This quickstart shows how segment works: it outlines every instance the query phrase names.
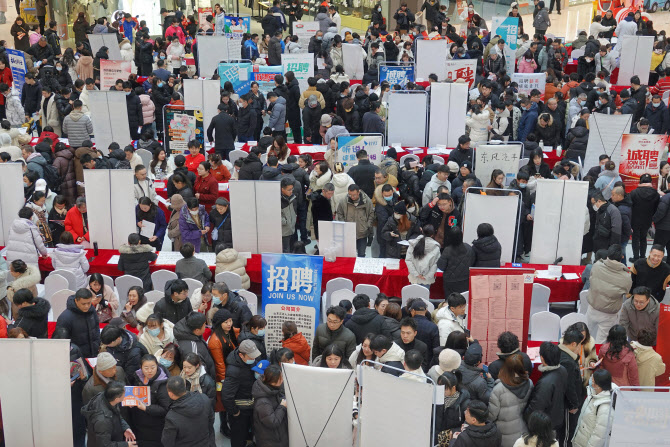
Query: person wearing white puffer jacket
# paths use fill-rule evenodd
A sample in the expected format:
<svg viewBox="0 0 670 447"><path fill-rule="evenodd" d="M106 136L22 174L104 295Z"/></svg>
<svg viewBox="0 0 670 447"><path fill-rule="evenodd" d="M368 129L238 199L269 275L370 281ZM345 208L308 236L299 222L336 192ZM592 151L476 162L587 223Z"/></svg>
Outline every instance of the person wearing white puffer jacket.
<svg viewBox="0 0 670 447"><path fill-rule="evenodd" d="M185 54L185 47L180 43L179 39L175 36L166 51L166 55L174 74L178 76L182 63L182 59Z"/></svg>
<svg viewBox="0 0 670 447"><path fill-rule="evenodd" d="M479 104L473 105L469 116L466 120L466 125L470 130L469 137L473 143L488 141L489 129L491 125L490 113L488 108L482 109Z"/></svg>
<svg viewBox="0 0 670 447"><path fill-rule="evenodd" d="M27 207L23 207L18 214L18 218L12 222L7 240L6 261L10 263L15 260L22 260L27 264L37 266L39 255L44 256L48 254L38 227L32 222L33 210Z"/></svg>
<svg viewBox="0 0 670 447"><path fill-rule="evenodd" d="M248 290L250 286L250 279L245 268L247 263L247 259L240 257L237 251L231 247L218 252L216 256L216 267L215 274L223 272L230 272L238 274L240 276L242 284L242 289Z"/></svg>
<svg viewBox="0 0 670 447"><path fill-rule="evenodd" d="M0 152L6 152L10 155L12 163L13 162L23 159L21 150L19 147L11 145L11 136L7 133L0 133Z"/></svg>
<svg viewBox="0 0 670 447"><path fill-rule="evenodd" d="M439 332L440 338L440 345L444 346L449 335L452 331L465 332L467 329L466 322L464 318L467 302L461 293L451 293L447 298L445 303L441 305L434 315Z"/></svg>
<svg viewBox="0 0 670 447"><path fill-rule="evenodd" d="M72 234L66 231L61 234L60 241L62 243L57 244L56 248L50 255L54 269L59 270L66 270L72 272L76 278L76 290L87 287L86 273L89 269L89 264L86 256L86 252L81 245L75 244Z"/></svg>
<svg viewBox="0 0 670 447"><path fill-rule="evenodd" d="M340 202L348 199L348 187L353 184L355 184L354 180L344 171L343 165L338 161L335 165L334 172L331 181L335 187L333 198L331 199L332 205L332 209L336 209Z"/></svg>
<svg viewBox="0 0 670 447"><path fill-rule="evenodd" d="M132 63L134 60L134 52L131 44L128 39L123 39L119 44L120 51L122 60L126 62L131 62L131 70L134 74L136 71L136 67L134 63Z"/></svg>
<svg viewBox="0 0 670 447"><path fill-rule="evenodd" d="M577 427L572 441L573 447L598 447L605 446L609 437L607 432L612 398L612 387L617 387L612 382L611 374L605 369L599 369L592 374L588 388L588 395L581 409Z"/></svg>

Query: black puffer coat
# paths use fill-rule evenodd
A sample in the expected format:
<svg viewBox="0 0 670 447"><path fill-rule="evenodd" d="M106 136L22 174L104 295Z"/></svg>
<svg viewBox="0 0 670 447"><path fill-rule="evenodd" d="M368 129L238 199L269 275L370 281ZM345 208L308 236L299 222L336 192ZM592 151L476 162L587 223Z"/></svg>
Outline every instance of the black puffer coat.
<svg viewBox="0 0 670 447"><path fill-rule="evenodd" d="M258 335L251 332L247 324L242 326L242 327L237 338L238 344L245 340L251 340L255 344L257 349L262 353L258 361L263 360L267 360L267 353L265 345L265 340L264 336Z"/></svg>
<svg viewBox="0 0 670 447"><path fill-rule="evenodd" d="M256 444L260 446L269 447L288 447L289 443L287 410L285 406L280 405L282 399L281 392L281 388L273 388L265 384L259 379L253 384L252 391L254 399L253 424Z"/></svg>
<svg viewBox="0 0 670 447"><path fill-rule="evenodd" d="M501 246L494 234L486 237L477 239L473 241L472 247L475 253L475 262L474 267L500 267L501 261Z"/></svg>
<svg viewBox="0 0 670 447"><path fill-rule="evenodd" d="M355 311L351 318L346 322L345 327L353 332L356 337L356 343L362 343L368 333L380 334L390 337L390 332L386 332L384 321L384 317L379 314L376 309L362 308Z"/></svg>
<svg viewBox="0 0 670 447"><path fill-rule="evenodd" d="M148 353L145 347L139 341L136 335L126 330L124 330L122 334L122 341L118 346L112 347L107 347L106 350L108 352L117 360L117 364L123 368L127 378L130 377L141 367L141 360L142 356Z"/></svg>
<svg viewBox="0 0 670 447"><path fill-rule="evenodd" d="M42 298L36 298L34 305L24 307L19 309L17 318L15 317L16 321L15 326L24 329L30 337L41 338L48 338L48 314L51 307L49 302Z"/></svg>
<svg viewBox="0 0 670 447"><path fill-rule="evenodd" d="M247 157L243 159L243 165L240 169L238 175L238 180L259 180L262 173L263 165L258 156L254 153L250 153Z"/></svg>
<svg viewBox="0 0 670 447"><path fill-rule="evenodd" d="M149 264L157 259L157 255L151 245L133 245L123 244L119 250L120 256L117 268L122 271L127 275L135 276L143 281L143 287L145 292L153 289Z"/></svg>
<svg viewBox="0 0 670 447"><path fill-rule="evenodd" d="M195 392L188 392L183 396L172 402L170 409L165 419L165 424L161 440L163 447L215 447L214 418L214 412L206 395Z"/></svg>
<svg viewBox="0 0 670 447"><path fill-rule="evenodd" d="M252 400L252 387L255 381L254 373L251 369L253 365L246 364L240 357L238 347L234 351L230 352L226 359L226 377L221 392L221 399L226 411L230 414L236 414L242 409L251 409L251 405L243 407L239 406L240 401Z"/></svg>
<svg viewBox="0 0 670 447"><path fill-rule="evenodd" d="M233 327L240 328L252 318L252 314L244 299L240 298L238 294L230 290L228 294L228 299L225 305L221 306L215 306L221 309L225 309L231 312L233 320Z"/></svg>
<svg viewBox="0 0 670 447"><path fill-rule="evenodd" d="M127 446L124 436L124 432L130 427L120 414L119 405L112 407L104 397L104 393L100 393L81 409L81 413L86 420L88 429L88 442L87 447L122 447Z"/></svg>
<svg viewBox="0 0 670 447"><path fill-rule="evenodd" d="M171 287L175 280L171 280L166 283L164 291L165 296L156 303L154 309L154 314L160 314L163 318L168 320L175 324L184 318L193 310L189 299L186 299L176 304L171 297Z"/></svg>
<svg viewBox="0 0 670 447"><path fill-rule="evenodd" d="M561 365L555 366L542 366L538 367L543 374L533 389L527 406L524 413L524 417L527 422L530 415L533 411L541 411L550 416L552 421L553 427L557 428L563 425L565 416L564 411L564 403L566 399L566 390L568 378L568 374L565 368Z"/></svg>
<svg viewBox="0 0 670 447"><path fill-rule="evenodd" d="M101 343L100 338L100 332L98 316L93 305L85 313L76 306L74 294L67 299L66 308L58 318L56 328L63 327L67 329L70 335L71 342L79 347L83 357L87 358L96 357Z"/></svg>
<svg viewBox="0 0 670 447"><path fill-rule="evenodd" d="M392 214L387 220L382 230L381 235L382 239L386 245L386 256L389 258L401 258L401 246L397 244L402 240L410 240L416 238L422 233L416 217L408 214L410 221L410 227L404 239L390 235L392 233L400 235L398 228L398 222Z"/></svg>
<svg viewBox="0 0 670 447"><path fill-rule="evenodd" d="M566 139L565 150L566 148L566 158L575 160L579 157L584 160L589 137L589 130L586 128L584 119L579 119L577 122L575 127L569 130Z"/></svg>
<svg viewBox="0 0 670 447"><path fill-rule="evenodd" d="M142 105L140 99L134 92L130 92L130 94L126 96L126 103L128 115L128 120L130 129L136 130L140 126L144 124L142 109Z"/></svg>
<svg viewBox="0 0 670 447"><path fill-rule="evenodd" d="M461 389L457 401L448 407L445 407L443 402L436 406L436 413L435 430L436 434L442 431L449 429L459 430L463 423L465 422L464 413L470 400L470 396L468 391L464 389Z"/></svg>
<svg viewBox="0 0 670 447"><path fill-rule="evenodd" d="M73 205L77 196L76 175L74 164L74 156L76 148L66 147L65 148L56 152L53 164L57 171L61 180L60 193L65 196L69 204Z"/></svg>
<svg viewBox="0 0 670 447"><path fill-rule="evenodd" d="M419 176L415 172L411 170L407 170L403 169L400 175L401 179L398 179L407 186L404 188L407 192L407 194L411 195L415 199L418 204L422 203L422 195L421 193Z"/></svg>
<svg viewBox="0 0 670 447"><path fill-rule="evenodd" d="M216 377L216 371L215 364L212 358L206 343L202 337L194 334L188 327L185 319L180 319L175 325L173 331L175 340L177 341L182 359L186 357L189 353L197 354L202 360L207 373L211 377ZM184 301L189 301L188 299Z"/></svg>

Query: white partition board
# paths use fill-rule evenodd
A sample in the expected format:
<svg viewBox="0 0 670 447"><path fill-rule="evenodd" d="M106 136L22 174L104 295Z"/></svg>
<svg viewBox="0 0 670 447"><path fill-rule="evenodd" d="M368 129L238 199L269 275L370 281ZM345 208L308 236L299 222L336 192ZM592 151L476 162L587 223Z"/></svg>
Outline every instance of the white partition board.
<svg viewBox="0 0 670 447"><path fill-rule="evenodd" d="M68 340L0 339L0 358L4 359L0 364L0 394L2 401L2 416L6 446L30 446L39 447L72 445L72 433L71 404L69 376L70 367L70 346Z"/></svg>
<svg viewBox="0 0 670 447"><path fill-rule="evenodd" d="M482 223L488 223L493 226L495 235L501 245L501 262L514 262L515 236L518 224L519 199L517 195L509 196L500 196L473 194L465 194L465 214L463 220L463 242L470 244L477 238L477 226Z"/></svg>
<svg viewBox="0 0 670 447"><path fill-rule="evenodd" d="M466 109L468 97L468 88L466 84L444 83L432 83L430 93L430 116L429 139L428 146L445 145L450 148L457 146L459 137L465 133L465 127L466 115L462 112Z"/></svg>
<svg viewBox="0 0 670 447"><path fill-rule="evenodd" d="M2 163L0 166L0 245L7 246L7 239L12 222L18 217L18 213L25 203L22 178L23 173L21 164L15 163Z"/></svg>
<svg viewBox="0 0 670 447"><path fill-rule="evenodd" d="M444 80L446 76L446 69L445 62L449 44L446 39L434 40L416 39L416 52L415 79L419 79L428 80L428 76L432 73L436 74L439 80Z"/></svg>
<svg viewBox="0 0 670 447"><path fill-rule="evenodd" d="M357 257L356 242L356 224L352 222L328 221L318 221L320 255L324 255L333 248L335 256L340 257Z"/></svg>
<svg viewBox="0 0 670 447"><path fill-rule="evenodd" d="M110 191L112 191L110 206L112 216L111 229L113 236L113 248L118 250L122 244L127 243L127 239L130 234L137 231L135 209L134 186L134 172L131 170L110 170Z"/></svg>
<svg viewBox="0 0 670 447"><path fill-rule="evenodd" d="M655 393L651 390L637 391L616 389L616 408L613 412L611 423L612 432L609 441L609 447L650 446L656 446L667 445L670 437L670 426L667 422L670 409L670 396L665 389L658 389Z"/></svg>
<svg viewBox="0 0 670 447"><path fill-rule="evenodd" d="M244 252L259 253L258 249L257 232L255 224L257 220L255 202L256 204L255 181L236 181L229 183L230 204L232 233L233 247L239 252Z"/></svg>
<svg viewBox="0 0 670 447"><path fill-rule="evenodd" d="M126 103L126 98L124 92L110 91L91 91L89 94L89 105L94 132L96 149L106 155L108 154L108 147L112 142L116 142L122 148L131 143L131 140Z"/></svg>
<svg viewBox="0 0 670 447"><path fill-rule="evenodd" d="M213 117L218 114L217 108L220 101L220 82L216 80L186 79L183 81L184 89L184 99L185 107L202 110L203 114L203 123L205 130L209 125Z"/></svg>
<svg viewBox="0 0 670 447"><path fill-rule="evenodd" d="M214 73L218 68L220 62L229 59L228 40L225 36L198 36L197 40L198 52L199 73L201 77L205 77L211 79Z"/></svg>
<svg viewBox="0 0 670 447"><path fill-rule="evenodd" d="M599 156L606 153L618 166L620 161L622 136L625 133L629 133L631 127L633 115L628 114L624 115L610 115L595 113L589 117L589 136L585 158L583 165L586 170L599 164Z"/></svg>
<svg viewBox="0 0 670 447"><path fill-rule="evenodd" d="M403 146L415 147L423 147L426 145L427 107L428 95L424 92L409 93L407 92L395 92L391 91L388 96L387 141L391 144L399 143Z"/></svg>
<svg viewBox="0 0 670 447"><path fill-rule="evenodd" d="M102 46L106 46L109 50L108 55L110 60L123 60L120 51L119 45L115 34L87 34L88 39L91 46L93 58L97 53Z"/></svg>
<svg viewBox="0 0 670 447"><path fill-rule="evenodd" d="M581 251L587 210L586 206L588 194L588 183L584 182L538 179L537 184L532 245L530 264L553 264L556 259L563 257L561 265L579 265L581 258Z"/></svg>
<svg viewBox="0 0 670 447"><path fill-rule="evenodd" d="M110 170L94 170L84 169L84 174L85 194L87 198L87 211L90 244L97 243L99 248L113 248L113 235L111 230L112 212L110 205L110 196L111 192L110 187L109 174Z"/></svg>
<svg viewBox="0 0 670 447"><path fill-rule="evenodd" d="M343 67L345 72L349 77L351 79L362 79L364 74L364 66L363 61L365 54L360 45L342 43Z"/></svg>
<svg viewBox="0 0 670 447"><path fill-rule="evenodd" d="M431 437L432 429L433 397L435 393L434 385L396 377L369 367L360 367L360 382L362 393L359 423L360 446L381 446L390 447L423 446L433 445ZM397 411L399 408L411 408L411 411ZM404 427L412 429L399 429L399 427Z"/></svg>
<svg viewBox="0 0 670 447"><path fill-rule="evenodd" d="M281 195L280 182L274 181L258 181L256 184L256 204L257 214L256 227L258 242L258 253L282 253L281 201L280 198Z"/></svg>
<svg viewBox="0 0 670 447"><path fill-rule="evenodd" d="M641 85L648 85L652 53L655 40L654 36L623 36L621 54L627 56L620 58L619 74L617 80L617 85L630 85L630 81L631 77L637 75L640 79Z"/></svg>
<svg viewBox="0 0 670 447"><path fill-rule="evenodd" d="M289 440L289 447L321 446L336 447L352 447L352 404L354 393L355 372L348 369L317 368L301 365L284 363L282 366L287 405ZM377 443L367 445L383 445Z"/></svg>

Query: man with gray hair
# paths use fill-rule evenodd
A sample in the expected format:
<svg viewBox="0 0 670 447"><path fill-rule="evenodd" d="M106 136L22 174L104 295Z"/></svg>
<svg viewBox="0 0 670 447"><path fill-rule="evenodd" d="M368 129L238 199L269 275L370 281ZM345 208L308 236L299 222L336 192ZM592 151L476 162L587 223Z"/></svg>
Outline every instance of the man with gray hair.
<svg viewBox="0 0 670 447"><path fill-rule="evenodd" d="M582 108L586 106L587 97L586 93L580 93L579 95L571 99L569 103L568 120L569 123L572 123L574 117L578 115Z"/></svg>
<svg viewBox="0 0 670 447"><path fill-rule="evenodd" d="M333 221L333 199L335 188L333 183L326 183L322 190L313 192L311 197L312 203L312 219L313 217L315 235L318 241L319 235L319 221L325 221L329 222Z"/></svg>

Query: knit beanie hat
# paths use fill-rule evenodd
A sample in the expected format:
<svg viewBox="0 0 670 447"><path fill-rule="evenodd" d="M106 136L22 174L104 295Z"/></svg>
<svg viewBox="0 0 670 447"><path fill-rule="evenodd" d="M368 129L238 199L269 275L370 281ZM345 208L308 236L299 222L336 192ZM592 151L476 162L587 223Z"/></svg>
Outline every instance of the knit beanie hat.
<svg viewBox="0 0 670 447"><path fill-rule="evenodd" d="M112 368L116 366L117 362L115 358L109 352L103 352L99 354L98 353L96 366L98 371L104 371Z"/></svg>
<svg viewBox="0 0 670 447"><path fill-rule="evenodd" d="M458 369L461 363L461 358L459 354L455 351L451 349L443 349L439 355L439 364L438 368L441 370L440 374L446 372L450 372Z"/></svg>

